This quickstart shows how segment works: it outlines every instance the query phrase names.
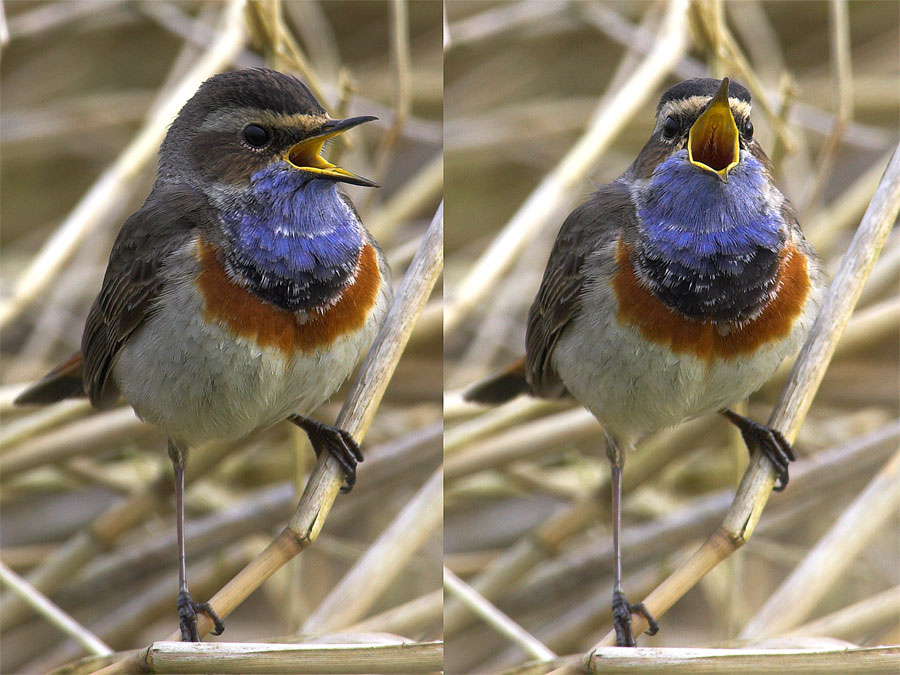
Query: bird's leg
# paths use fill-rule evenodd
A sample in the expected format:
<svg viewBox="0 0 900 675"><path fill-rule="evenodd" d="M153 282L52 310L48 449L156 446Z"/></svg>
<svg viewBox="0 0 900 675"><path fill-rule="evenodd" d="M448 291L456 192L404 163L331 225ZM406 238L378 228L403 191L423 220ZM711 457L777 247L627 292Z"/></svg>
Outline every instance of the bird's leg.
<svg viewBox="0 0 900 675"><path fill-rule="evenodd" d="M173 465L175 488L176 512L176 533L179 556L179 590L177 598L177 603L182 641L189 642L199 642L200 638L197 623L197 612L205 613L213 620L215 627L212 634L219 635L224 631L224 625L212 608L209 603L195 603L189 594L186 581L186 560L184 530L184 479L186 459L186 453L170 439L168 445L168 453Z"/></svg>
<svg viewBox="0 0 900 675"><path fill-rule="evenodd" d="M607 437L607 453L611 466L612 513L613 521L614 577L614 586L612 600L612 606L617 646L635 647L636 644L631 625L631 613L636 612L644 616L649 625L647 634L654 635L659 629L659 625L642 603L632 604L628 603L622 585L622 562L620 542L621 518L621 481L625 458L625 451L611 437Z"/></svg>
<svg viewBox="0 0 900 675"><path fill-rule="evenodd" d="M766 426L727 409L719 411L724 417L737 426L751 455L754 449L759 449L768 459L772 464L777 474L778 482L773 488L774 491L782 491L787 486L789 479L788 464L796 458L791 445L778 430Z"/></svg>
<svg viewBox="0 0 900 675"><path fill-rule="evenodd" d="M341 492L345 493L350 491L356 482L356 469L358 462L362 462L364 458L358 445L348 431L339 428L330 426L309 418L297 415L291 415L288 419L306 432L317 457L321 454L323 449L330 453L340 464L345 474L345 483L341 488Z"/></svg>

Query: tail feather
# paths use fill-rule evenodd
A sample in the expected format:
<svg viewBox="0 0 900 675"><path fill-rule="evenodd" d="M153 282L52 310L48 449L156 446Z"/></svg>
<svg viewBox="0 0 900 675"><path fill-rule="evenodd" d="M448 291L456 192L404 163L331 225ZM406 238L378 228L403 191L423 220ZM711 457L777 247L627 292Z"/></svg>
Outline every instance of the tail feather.
<svg viewBox="0 0 900 675"><path fill-rule="evenodd" d="M51 371L37 382L24 390L14 401L14 405L43 404L48 404L57 402L67 398L85 396L83 385L83 355L79 352L62 364Z"/></svg>
<svg viewBox="0 0 900 675"><path fill-rule="evenodd" d="M471 402L489 405L495 405L503 403L523 394L532 394L531 389L525 377L524 356L501 371L473 384L462 393L464 399Z"/></svg>

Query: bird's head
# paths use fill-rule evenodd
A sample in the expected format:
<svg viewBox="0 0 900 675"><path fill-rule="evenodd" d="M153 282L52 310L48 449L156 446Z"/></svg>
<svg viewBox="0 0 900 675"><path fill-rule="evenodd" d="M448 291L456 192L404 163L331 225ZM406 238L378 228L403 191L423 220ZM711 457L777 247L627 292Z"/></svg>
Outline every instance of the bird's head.
<svg viewBox="0 0 900 675"><path fill-rule="evenodd" d="M244 70L216 75L205 81L192 98L184 105L169 131L160 151L160 178L184 181L202 188L209 187L234 193L245 189L254 174L274 164L281 164L298 185L307 180L319 179L375 187L375 183L332 164L322 157L321 151L326 141L360 124L376 119L368 116L337 120L331 119L306 86L297 78L275 71L261 68Z"/></svg>
<svg viewBox="0 0 900 675"><path fill-rule="evenodd" d="M753 137L753 126L750 118L751 100L749 91L741 85L728 79L695 78L687 80L673 86L664 93L657 107L657 118L653 133L631 167L631 173L638 178L648 178L660 163L681 150L686 150L686 158L698 171L708 172L726 183L731 171L741 163L741 150L745 150L768 165L768 160Z"/></svg>

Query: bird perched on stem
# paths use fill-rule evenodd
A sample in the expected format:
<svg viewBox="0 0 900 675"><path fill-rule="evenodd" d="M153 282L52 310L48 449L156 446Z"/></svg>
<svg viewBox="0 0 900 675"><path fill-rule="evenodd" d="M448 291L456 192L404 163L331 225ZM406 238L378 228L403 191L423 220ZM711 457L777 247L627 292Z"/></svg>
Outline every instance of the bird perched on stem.
<svg viewBox="0 0 900 675"><path fill-rule="evenodd" d="M212 441L230 441L286 419L306 430L316 454L331 453L346 471L345 491L353 487L356 464L364 458L349 433L306 417L339 387L371 344L391 302L390 272L377 244L364 227L350 200L337 189L340 182L376 188L374 183L327 162L320 153L326 141L375 117L333 120L299 79L264 68L219 74L207 80L179 112L160 149L157 179L144 205L126 220L113 246L103 283L86 321L80 352L20 395L17 404L46 403L86 394L94 406L105 409L123 397L142 419L166 432L175 478L177 541L180 561L177 605L183 641L198 641L197 612L210 614L218 634L225 628L208 603L194 603L186 586L183 523L184 473L188 450Z"/></svg>
<svg viewBox="0 0 900 675"><path fill-rule="evenodd" d="M774 182L771 163L753 137L750 93L742 86L726 79L689 79L670 88L661 98L652 135L630 167L616 181L602 186L567 217L558 235L527 322L525 357L500 373L470 388L464 396L474 402L498 403L524 393L551 399L571 395L592 412L604 427L611 470L614 562L613 616L618 646L635 646L630 613L642 612L654 634L659 626L641 604L629 604L623 590L620 546L621 480L626 455L646 434L716 410L738 427L749 449L762 451L776 469L779 490L785 488L794 451L781 433L727 409L759 388L774 373L781 361L798 350L813 322L825 286L813 251L802 235L793 208Z"/></svg>

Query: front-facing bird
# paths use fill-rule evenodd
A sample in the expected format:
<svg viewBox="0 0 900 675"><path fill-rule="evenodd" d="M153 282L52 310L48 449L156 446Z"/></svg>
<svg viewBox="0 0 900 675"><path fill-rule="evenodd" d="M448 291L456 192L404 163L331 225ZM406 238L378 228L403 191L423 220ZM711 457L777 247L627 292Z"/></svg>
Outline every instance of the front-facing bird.
<svg viewBox="0 0 900 675"><path fill-rule="evenodd" d="M175 473L178 546L181 561L178 606L183 640L199 640L196 611L210 612L220 633L223 627L208 605L192 602L185 580L183 517L184 466L188 449L210 442L239 439L256 429L287 419L305 429L317 454L325 450L340 460L351 488L361 451L348 433L305 417L335 392L370 345L391 301L390 272L375 241L363 226L350 200L337 189L338 182L374 187L374 183L328 163L319 153L327 140L374 117L332 120L301 81L266 68L220 74L207 80L181 110L160 148L158 176L146 203L125 222L113 246L102 288L90 311L83 334L81 353L24 392L17 403L45 403L87 393L95 407L109 407L123 396L141 418L166 432Z"/></svg>
<svg viewBox="0 0 900 675"><path fill-rule="evenodd" d="M528 318L525 359L497 375L467 391L468 399L492 404L523 393L552 398L570 394L595 415L606 431L613 497L613 544L615 553L613 610L618 645L634 645L630 613L644 612L654 633L657 625L641 605L629 605L622 589L619 545L621 477L627 451L649 433L716 410L738 426L749 448L761 450L773 463L783 490L794 451L780 433L726 409L758 389L775 371L782 360L798 350L812 323L824 288L814 252L801 233L792 207L774 183L770 162L753 137L748 90L726 79L691 79L671 87L660 99L653 134L631 166L613 183L602 186L567 218L558 236Z"/></svg>

